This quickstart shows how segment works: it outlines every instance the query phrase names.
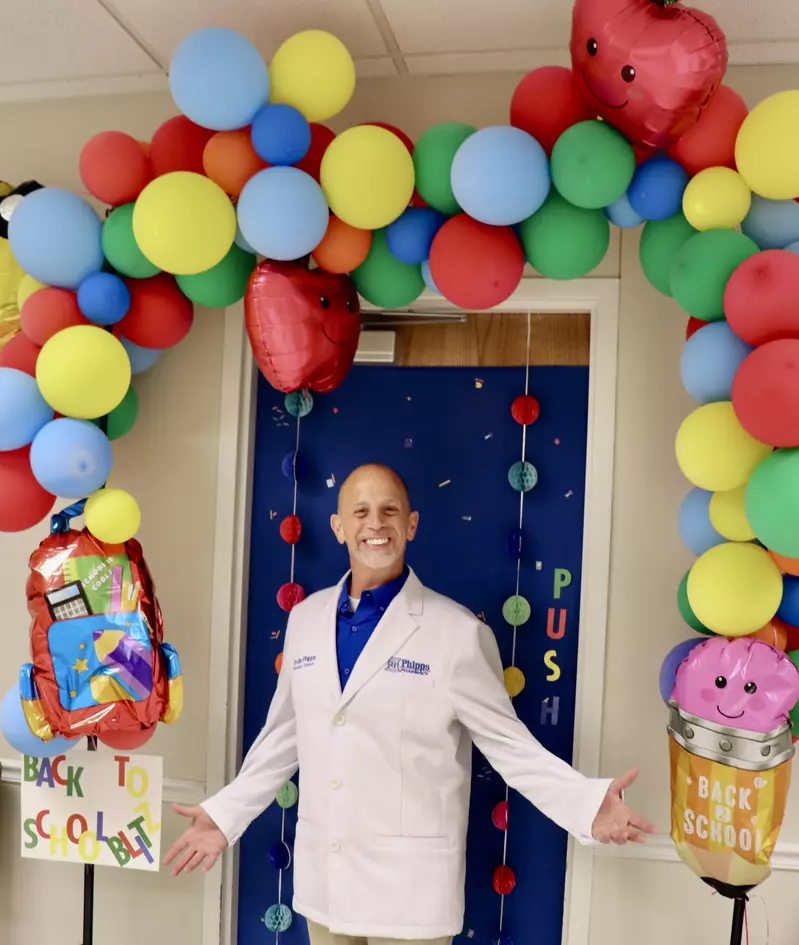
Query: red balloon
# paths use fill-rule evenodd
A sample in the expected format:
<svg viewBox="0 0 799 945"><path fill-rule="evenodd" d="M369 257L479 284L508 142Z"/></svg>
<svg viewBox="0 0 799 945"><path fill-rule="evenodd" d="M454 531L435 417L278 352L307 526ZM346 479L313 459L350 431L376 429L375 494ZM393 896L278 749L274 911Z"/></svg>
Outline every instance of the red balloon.
<svg viewBox="0 0 799 945"><path fill-rule="evenodd" d="M302 160L298 162L295 166L309 174L319 183L320 171L322 160L327 148L337 135L323 124L311 123L311 144L308 152Z"/></svg>
<svg viewBox="0 0 799 945"><path fill-rule="evenodd" d="M172 276L164 272L147 279L125 279L131 295L131 302L127 315L114 327L127 339L140 346L153 349L165 349L178 344L188 333L192 326L194 310L191 302L180 290Z"/></svg>
<svg viewBox="0 0 799 945"><path fill-rule="evenodd" d="M23 333L19 332L8 341L0 350L0 367L10 367L24 372L35 377L37 359L41 348L35 344Z"/></svg>
<svg viewBox="0 0 799 945"><path fill-rule="evenodd" d="M727 65L727 48L724 34L715 20L704 12L675 3L667 6L648 0L575 0L570 48L573 71L582 85L581 91L588 106L625 135L632 143L665 149L696 125L704 108L722 81Z"/></svg>
<svg viewBox="0 0 799 945"><path fill-rule="evenodd" d="M0 532L17 532L29 529L38 524L52 510L56 497L45 491L34 477L29 460L30 446L18 450L0 452Z"/></svg>
<svg viewBox="0 0 799 945"><path fill-rule="evenodd" d="M103 202L115 206L135 201L152 176L147 156L139 142L131 136L119 131L106 131L96 135L85 144L80 154L79 169L81 179L89 192Z"/></svg>
<svg viewBox="0 0 799 945"><path fill-rule="evenodd" d="M321 393L327 393L341 384L352 365L358 344L360 329L360 310L358 294L350 278L345 275L329 273L321 269L308 270L302 263L265 260L257 266L250 277L244 301L246 326L254 358L268 382L279 391L290 392L306 387Z"/></svg>
<svg viewBox="0 0 799 945"><path fill-rule="evenodd" d="M516 879L514 871L506 865L496 867L494 871L492 884L495 892L500 895L506 896L512 892L516 884Z"/></svg>
<svg viewBox="0 0 799 945"><path fill-rule="evenodd" d="M540 412L540 406L536 398L531 395L521 395L513 401L511 408L512 415L515 421L522 425L528 425L533 423L538 419Z"/></svg>
<svg viewBox="0 0 799 945"><path fill-rule="evenodd" d="M35 292L26 299L20 312L20 321L23 332L34 345L43 346L53 335L68 327L91 324L79 310L76 293L62 288L44 287Z"/></svg>
<svg viewBox="0 0 799 945"><path fill-rule="evenodd" d="M196 125L183 115L178 115L164 122L154 134L149 149L150 163L154 177L176 171L189 171L204 175L203 160L203 152L206 144L216 132Z"/></svg>
<svg viewBox="0 0 799 945"><path fill-rule="evenodd" d="M296 604L300 603L305 597L304 589L298 583L285 583L279 589L277 593L277 601L280 608L286 612L290 612Z"/></svg>
<svg viewBox="0 0 799 945"><path fill-rule="evenodd" d="M430 253L430 269L433 280L441 293L454 304L470 310L488 309L507 299L519 285L524 267L524 255L521 245L510 227L488 225L477 221L465 214L459 214L449 220L440 228L433 241Z"/></svg>
<svg viewBox="0 0 799 945"><path fill-rule="evenodd" d="M669 156L680 163L691 176L711 166L724 166L735 169L735 144L738 132L748 112L747 106L739 94L726 85L721 85L701 115L697 124L668 149Z"/></svg>
<svg viewBox="0 0 799 945"><path fill-rule="evenodd" d="M111 732L105 732L99 737L99 741L103 744L113 749L125 751L133 751L143 746L152 738L157 728L154 726L146 730L142 730Z"/></svg>
<svg viewBox="0 0 799 945"><path fill-rule="evenodd" d="M690 315L686 328L686 340L690 339L697 331L708 324L708 322Z"/></svg>
<svg viewBox="0 0 799 945"><path fill-rule="evenodd" d="M724 309L729 326L742 339L754 347L783 338L799 338L799 256L787 250L768 250L756 254L739 265L727 283L724 296Z"/></svg>
<svg viewBox="0 0 799 945"><path fill-rule="evenodd" d="M545 66L528 73L518 85L512 98L510 109L510 124L532 135L549 155L561 134L575 123L595 117L595 109L590 109L582 97L580 88L572 71L560 66Z"/></svg>
<svg viewBox="0 0 799 945"><path fill-rule="evenodd" d="M799 446L799 339L780 339L758 347L747 356L736 371L732 387L732 402L735 413L742 426L757 440L779 448L791 448Z"/></svg>
<svg viewBox="0 0 799 945"><path fill-rule="evenodd" d="M282 539L288 544L295 545L299 540L301 533L301 521L297 515L292 514L284 518L280 525L280 534Z"/></svg>

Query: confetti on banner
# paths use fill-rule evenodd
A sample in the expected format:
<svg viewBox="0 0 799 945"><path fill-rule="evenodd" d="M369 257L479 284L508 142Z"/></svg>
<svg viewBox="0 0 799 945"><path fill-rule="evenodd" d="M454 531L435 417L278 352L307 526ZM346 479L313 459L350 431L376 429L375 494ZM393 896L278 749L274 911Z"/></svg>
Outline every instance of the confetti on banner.
<svg viewBox="0 0 799 945"><path fill-rule="evenodd" d="M270 510L270 521L277 517L278 513L274 510Z"/></svg>
<svg viewBox="0 0 799 945"><path fill-rule="evenodd" d="M335 407L331 409L334 414L338 414L339 410L339 408Z"/></svg>
<svg viewBox="0 0 799 945"><path fill-rule="evenodd" d="M462 521L471 522L472 520L472 516L470 515L466 515L462 516Z"/></svg>
<svg viewBox="0 0 799 945"><path fill-rule="evenodd" d="M452 480L448 479L438 484L440 489L441 488L451 484L451 481Z"/></svg>
<svg viewBox="0 0 799 945"><path fill-rule="evenodd" d="M475 385L476 389L482 389L484 385L484 380L480 378L475 378Z"/></svg>
<svg viewBox="0 0 799 945"><path fill-rule="evenodd" d="M484 612L480 612L475 615L484 623L486 622L486 618Z"/></svg>
<svg viewBox="0 0 799 945"><path fill-rule="evenodd" d="M334 475L332 475L326 480L326 484L329 489L334 487L336 484L336 480Z"/></svg>
<svg viewBox="0 0 799 945"><path fill-rule="evenodd" d="M535 566L536 571L541 571L542 569L542 562L540 561L536 561Z"/></svg>
<svg viewBox="0 0 799 945"><path fill-rule="evenodd" d="M469 929L466 934L467 934L467 938L471 939L474 938L474 931L475 930Z"/></svg>
<svg viewBox="0 0 799 945"><path fill-rule="evenodd" d="M558 446L562 443L561 442L560 438L555 438L554 440L554 444L557 446Z"/></svg>
<svg viewBox="0 0 799 945"><path fill-rule="evenodd" d="M276 630L272 632L271 637L272 640L277 640L280 638L281 632L280 630Z"/></svg>
<svg viewBox="0 0 799 945"><path fill-rule="evenodd" d="M411 402L412 401L412 397L411 396L407 396L406 399L407 402Z"/></svg>
<svg viewBox="0 0 799 945"><path fill-rule="evenodd" d="M407 450L408 449L413 447L413 440L410 438L405 438L404 442L404 446Z"/></svg>
<svg viewBox="0 0 799 945"><path fill-rule="evenodd" d="M574 495L573 490L569 490L565 495L566 498L568 498Z"/></svg>
<svg viewBox="0 0 799 945"><path fill-rule="evenodd" d="M483 437L487 441L493 438L494 436L493 432L489 432Z"/></svg>

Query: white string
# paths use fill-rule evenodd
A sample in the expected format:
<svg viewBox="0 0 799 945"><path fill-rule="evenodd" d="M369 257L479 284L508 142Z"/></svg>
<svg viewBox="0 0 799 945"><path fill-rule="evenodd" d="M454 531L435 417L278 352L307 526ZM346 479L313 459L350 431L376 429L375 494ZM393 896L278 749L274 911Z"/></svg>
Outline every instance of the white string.
<svg viewBox="0 0 799 945"><path fill-rule="evenodd" d="M528 311L527 318L526 359L524 396L529 394L530 358L531 324L531 315ZM509 832L509 788L506 782L505 788L506 822L504 834L502 866L507 865L508 836ZM524 516L524 504L525 492L521 490L519 506L519 528L520 542ZM517 547L516 582L516 588L515 593L518 598L520 587L521 556ZM517 627L514 623L513 630L511 666L515 666L516 660ZM521 459L523 463L526 458L526 435L527 425L522 423L522 440ZM503 931L505 897L502 894L500 905L499 932Z"/></svg>
<svg viewBox="0 0 799 945"><path fill-rule="evenodd" d="M298 487L297 466L299 459L300 427L301 420L298 412L297 420L294 465L293 504L293 516L297 514ZM295 555L296 543L292 543L291 548L290 582L294 584L295 564Z"/></svg>

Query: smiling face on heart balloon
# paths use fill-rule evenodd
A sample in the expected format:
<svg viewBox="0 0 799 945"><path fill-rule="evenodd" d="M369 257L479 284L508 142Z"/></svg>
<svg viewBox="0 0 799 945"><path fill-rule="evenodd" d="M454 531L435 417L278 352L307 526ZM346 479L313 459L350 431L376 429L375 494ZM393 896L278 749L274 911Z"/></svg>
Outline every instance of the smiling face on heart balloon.
<svg viewBox="0 0 799 945"><path fill-rule="evenodd" d="M571 44L572 67L586 102L595 112L619 130L634 144L657 149L666 148L694 126L721 82L726 70L727 52L725 36L714 19L703 12L666 0L575 0Z"/></svg>
<svg viewBox="0 0 799 945"><path fill-rule="evenodd" d="M341 384L352 365L357 348L360 330L360 311L357 291L348 276L330 274L320 269L310 270L301 262L279 262L266 260L257 266L250 278L244 302L246 326L253 354L260 369L270 384L280 391L291 392L306 388L322 393L330 392Z"/></svg>

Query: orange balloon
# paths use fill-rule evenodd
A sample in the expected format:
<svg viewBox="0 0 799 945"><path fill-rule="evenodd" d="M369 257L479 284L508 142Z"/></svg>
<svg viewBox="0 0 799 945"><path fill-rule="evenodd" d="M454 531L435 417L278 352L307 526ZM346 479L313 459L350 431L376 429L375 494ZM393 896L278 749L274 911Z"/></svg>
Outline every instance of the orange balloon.
<svg viewBox="0 0 799 945"><path fill-rule="evenodd" d="M788 639L788 633L785 625L782 621L775 617L771 621L758 631L749 635L749 639L754 639L761 640L782 651L785 651Z"/></svg>
<svg viewBox="0 0 799 945"><path fill-rule="evenodd" d="M312 255L318 266L328 272L338 274L350 273L365 260L370 250L372 239L372 231L356 228L331 215L327 231L321 243L317 246Z"/></svg>
<svg viewBox="0 0 799 945"><path fill-rule="evenodd" d="M783 556L769 549L769 554L781 570L785 573L799 577L799 558L791 558Z"/></svg>
<svg viewBox="0 0 799 945"><path fill-rule="evenodd" d="M205 174L231 196L237 197L250 177L269 166L258 155L253 148L249 128L232 131L218 132L211 137L204 148L203 163Z"/></svg>

